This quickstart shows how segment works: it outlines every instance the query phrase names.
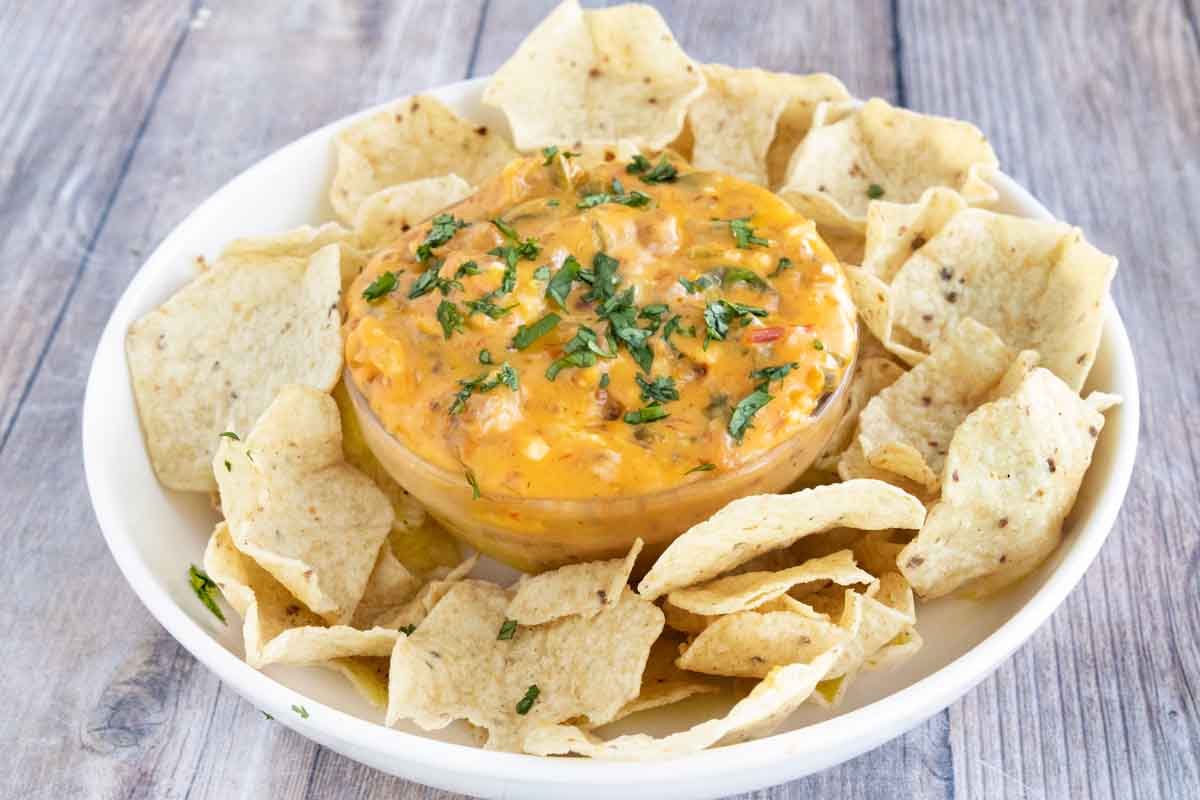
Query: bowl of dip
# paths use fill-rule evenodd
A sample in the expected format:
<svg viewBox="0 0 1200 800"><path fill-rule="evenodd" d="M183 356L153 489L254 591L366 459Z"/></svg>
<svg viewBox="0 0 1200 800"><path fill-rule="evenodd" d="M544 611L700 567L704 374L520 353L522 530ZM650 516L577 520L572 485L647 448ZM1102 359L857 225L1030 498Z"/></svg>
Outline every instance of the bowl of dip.
<svg viewBox="0 0 1200 800"><path fill-rule="evenodd" d="M346 294L346 380L367 443L385 468L447 527L478 550L522 570L541 570L571 562L621 555L640 537L652 556L682 532L740 496L784 490L813 462L842 416L857 346L855 312L841 267L810 222L766 189L727 175L695 170L675 155L624 158L612 151L590 158L559 150L514 161L460 204L409 230L376 255Z"/></svg>

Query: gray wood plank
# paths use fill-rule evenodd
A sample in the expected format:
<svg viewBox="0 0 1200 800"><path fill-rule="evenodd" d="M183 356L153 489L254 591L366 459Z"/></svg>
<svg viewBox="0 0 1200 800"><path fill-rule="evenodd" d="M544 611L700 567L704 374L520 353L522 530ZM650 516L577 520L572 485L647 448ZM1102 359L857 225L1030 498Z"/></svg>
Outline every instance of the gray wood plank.
<svg viewBox="0 0 1200 800"><path fill-rule="evenodd" d="M0 459L0 517L5 520L5 548L0 573L9 600L0 605L0 632L31 645L6 655L0 735L15 768L0 772L0 797L297 797L322 794L322 766L341 758L270 722L226 690L167 635L128 590L105 548L87 503L80 460L78 410L93 347L111 308L148 251L194 206L253 161L314 127L382 99L464 77L470 51L443 46L477 25L481 4L472 0L338 6L317 1L267 7L257 3L211 3L211 15L189 31L80 279L80 283ZM424 791L347 762L355 786L377 784L390 796L419 796ZM113 47L122 40L110 33L96 47ZM46 681L46 664L56 665L53 686ZM25 280L38 280L36 270L21 272ZM72 230L61 221L55 232Z"/></svg>
<svg viewBox="0 0 1200 800"><path fill-rule="evenodd" d="M0 6L0 48L6 66L0 72L0 136L5 146L0 152L0 296L21 299L0 304L0 448L17 408L43 353L43 348L74 288L80 265L90 253L93 232L106 215L167 67L185 30L190 11L186 0L141 3L124 9L118 4L73 0L54 4L6 3Z"/></svg>
<svg viewBox="0 0 1200 800"><path fill-rule="evenodd" d="M1200 280L1194 267L1200 187L1200 54L1194 21L1180 2L1102 3L900 3L903 80L911 107L973 120L990 135L1006 168L1064 219L1081 226L1093 241L1122 260L1114 292L1137 349L1143 392L1143 438L1138 468L1117 530L1081 586L1041 632L988 682L952 709L954 773L960 797L1200 797L1200 732L1196 704L1200 661L1195 632L1200 610L1196 581L1200 429L1190 411L1200 399L1194 310L1200 300Z"/></svg>

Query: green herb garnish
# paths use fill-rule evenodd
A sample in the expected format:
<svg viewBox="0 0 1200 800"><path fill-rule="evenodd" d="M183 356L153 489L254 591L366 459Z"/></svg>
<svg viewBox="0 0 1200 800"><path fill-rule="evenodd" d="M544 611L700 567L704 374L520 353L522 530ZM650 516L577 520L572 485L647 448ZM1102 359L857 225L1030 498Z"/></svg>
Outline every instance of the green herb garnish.
<svg viewBox="0 0 1200 800"><path fill-rule="evenodd" d="M455 398L449 409L449 415L455 415L460 413L473 393L480 394L491 391L501 385L506 385L513 391L517 391L519 387L519 378L515 370L506 361L498 370L494 376L489 377L489 373L485 372L473 379L459 380L459 384L462 388L455 394Z"/></svg>
<svg viewBox="0 0 1200 800"><path fill-rule="evenodd" d="M679 314L669 319L663 328L662 337L673 350L677 350L670 339L671 335L677 332L682 335L694 338L696 334L694 325L686 328L682 326L682 318Z"/></svg>
<svg viewBox="0 0 1200 800"><path fill-rule="evenodd" d="M498 306L490 300L494 293L490 293L478 299L465 301L465 304L469 310L469 315L477 313L482 313L492 319L498 319L506 315L519 306L516 303L508 306Z"/></svg>
<svg viewBox="0 0 1200 800"><path fill-rule="evenodd" d="M516 710L518 714L523 716L529 712L540 693L539 687L535 684L529 686L525 694L516 705Z"/></svg>
<svg viewBox="0 0 1200 800"><path fill-rule="evenodd" d="M775 366L771 366L752 371L749 377L764 382L759 388L767 388L771 382L782 380L793 370L798 368L799 364L795 362Z"/></svg>
<svg viewBox="0 0 1200 800"><path fill-rule="evenodd" d="M695 473L712 471L716 469L716 464L706 462L699 464L686 472L685 475Z"/></svg>
<svg viewBox="0 0 1200 800"><path fill-rule="evenodd" d="M564 151L560 152L557 146L552 145L542 149L542 153L545 158L543 165L547 166L552 164L555 157L560 155L564 158L569 159L580 155L579 153Z"/></svg>
<svg viewBox="0 0 1200 800"><path fill-rule="evenodd" d="M293 711L299 715L303 719L308 719L310 715L308 711L303 706L294 704L291 707Z"/></svg>
<svg viewBox="0 0 1200 800"><path fill-rule="evenodd" d="M512 346L519 350L523 350L530 346L534 341L557 327L562 318L552 311L530 325L520 325L512 341Z"/></svg>
<svg viewBox="0 0 1200 800"><path fill-rule="evenodd" d="M542 265L535 270L533 274L534 279L544 281L548 280L551 275L551 269L549 265Z"/></svg>
<svg viewBox="0 0 1200 800"><path fill-rule="evenodd" d="M386 271L378 276L362 293L362 297L370 303L386 295L395 290L398 284L398 280L396 274L390 271Z"/></svg>
<svg viewBox="0 0 1200 800"><path fill-rule="evenodd" d="M437 261L418 277L414 282L408 294L408 299L416 299L435 290L439 290L443 296L447 296L454 288L463 289L462 284L458 281L441 277L440 272L443 262Z"/></svg>
<svg viewBox="0 0 1200 800"><path fill-rule="evenodd" d="M677 170L667 159L664 154L657 165L652 167L650 161L641 155L635 155L631 164L627 165L626 172L630 174L638 175L643 182L650 184L672 182L679 176Z"/></svg>
<svg viewBox="0 0 1200 800"><path fill-rule="evenodd" d="M480 499L481 494L477 480L472 470L468 469L465 472L465 478L472 491L472 499L475 500Z"/></svg>
<svg viewBox="0 0 1200 800"><path fill-rule="evenodd" d="M213 593L220 594L219 587L206 573L192 564L188 570L189 582L195 594L206 608L224 624L227 624L226 618L217 603Z"/></svg>
<svg viewBox="0 0 1200 800"><path fill-rule="evenodd" d="M504 641L513 639L519 623L514 619L505 619L502 624L498 633L497 640Z"/></svg>
<svg viewBox="0 0 1200 800"><path fill-rule="evenodd" d="M650 423L666 418L671 415L658 403L653 403L638 410L629 412L624 415L624 422L631 425L636 425Z"/></svg>
<svg viewBox="0 0 1200 800"><path fill-rule="evenodd" d="M607 350L601 347L597 335L592 329L585 326L580 326L575 335L564 347L564 355L553 362L547 370L544 377L553 382L561 370L568 367L587 367L594 366L598 357L613 358L617 355L614 350Z"/></svg>
<svg viewBox="0 0 1200 800"><path fill-rule="evenodd" d="M552 208L557 207L561 204L558 199L551 198L547 201L546 205Z"/></svg>
<svg viewBox="0 0 1200 800"><path fill-rule="evenodd" d="M867 189L867 196L871 199L877 199L881 197L885 194L885 191L881 185L872 182Z"/></svg>
<svg viewBox="0 0 1200 800"><path fill-rule="evenodd" d="M824 346L823 342L819 339L814 339L813 343L813 347L815 350L822 351L824 350Z"/></svg>
<svg viewBox="0 0 1200 800"><path fill-rule="evenodd" d="M585 300L603 302L612 298L615 294L619 279L617 272L620 262L603 252L598 252L593 258L591 270L587 278L581 273L579 277L590 283L592 287L590 292L585 296Z"/></svg>
<svg viewBox="0 0 1200 800"><path fill-rule="evenodd" d="M793 267L793 263L788 257L781 257L778 262L777 266L773 272L769 273L768 277L775 277L782 274L784 271Z"/></svg>
<svg viewBox="0 0 1200 800"><path fill-rule="evenodd" d="M744 217L727 220L717 220L728 223L738 249L749 249L753 246L769 246L770 240L755 235L754 230L749 223L750 217Z"/></svg>
<svg viewBox="0 0 1200 800"><path fill-rule="evenodd" d="M754 272L748 269L740 267L726 267L722 272L722 286L727 288L740 282L744 283L758 290L766 290L770 289L770 285L765 279Z"/></svg>
<svg viewBox="0 0 1200 800"><path fill-rule="evenodd" d="M439 304L436 311L436 316L442 328L445 339L449 340L455 331L463 332L464 330L462 314L456 303L443 299Z"/></svg>
<svg viewBox="0 0 1200 800"><path fill-rule="evenodd" d="M568 255L561 267L550 279L546 289L546 294L557 302L560 307L566 309L566 301L571 291L573 284L582 268L582 264L572 255Z"/></svg>
<svg viewBox="0 0 1200 800"><path fill-rule="evenodd" d="M417 626L414 624L410 624L399 627L399 631L403 633L407 636L411 636L415 631Z"/></svg>
<svg viewBox="0 0 1200 800"><path fill-rule="evenodd" d="M747 323L750 316L763 317L767 316L767 310L760 308L732 302L722 299L707 303L704 312L704 318L706 325L705 345L712 340L725 340L731 321L735 319L741 319Z"/></svg>
<svg viewBox="0 0 1200 800"><path fill-rule="evenodd" d="M703 274L693 281L681 276L679 279L680 284L691 294L700 293L717 285L721 281L716 275L710 274Z"/></svg>
<svg viewBox="0 0 1200 800"><path fill-rule="evenodd" d="M224 463L225 467L227 470L227 472L231 472L232 470L231 462L229 460L225 460Z"/></svg>
<svg viewBox="0 0 1200 800"><path fill-rule="evenodd" d="M488 349L480 349L478 356L478 360L480 364L489 365L493 363L492 355Z"/></svg>
<svg viewBox="0 0 1200 800"><path fill-rule="evenodd" d="M668 376L659 376L648 381L636 374L635 379L641 390L641 400L657 403L679 400L679 395L672 377Z"/></svg>
<svg viewBox="0 0 1200 800"><path fill-rule="evenodd" d="M452 215L443 213L438 215L433 218L430 231L421 245L418 246L416 253L418 260L423 263L429 259L432 255L433 248L446 244L460 229L468 227L469 223L456 218Z"/></svg>
<svg viewBox="0 0 1200 800"><path fill-rule="evenodd" d="M462 263L455 272L455 278L460 278L466 276L472 276L480 274L480 270L477 264L474 260L469 260Z"/></svg>
<svg viewBox="0 0 1200 800"><path fill-rule="evenodd" d="M227 438L236 441L240 441L240 437L235 432L229 431L225 431L218 435L222 438Z"/></svg>
<svg viewBox="0 0 1200 800"><path fill-rule="evenodd" d="M740 444L755 415L774 398L763 388L759 387L740 401L733 410L728 425L728 430L731 436Z"/></svg>
<svg viewBox="0 0 1200 800"><path fill-rule="evenodd" d="M596 192L585 194L577 204L577 208L588 209L607 203L618 204L636 208L648 205L651 201L651 197L639 191L635 190L627 193L619 180L615 179L610 184L611 192Z"/></svg>
<svg viewBox="0 0 1200 800"><path fill-rule="evenodd" d="M610 376L607 372L602 374L598 384L599 388L603 390L607 388L610 382Z"/></svg>

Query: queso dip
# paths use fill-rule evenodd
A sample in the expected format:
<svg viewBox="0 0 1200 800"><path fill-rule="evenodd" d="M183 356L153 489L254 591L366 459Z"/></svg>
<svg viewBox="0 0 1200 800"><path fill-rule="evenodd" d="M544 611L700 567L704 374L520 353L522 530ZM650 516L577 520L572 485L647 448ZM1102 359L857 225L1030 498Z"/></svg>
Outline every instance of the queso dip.
<svg viewBox="0 0 1200 800"><path fill-rule="evenodd" d="M347 293L346 362L356 384L385 428L403 445L433 465L462 474L484 495L553 498L611 497L645 494L737 469L806 429L840 381L856 351L855 313L841 268L810 222L762 187L721 174L693 170L675 156L606 161L583 169L574 154L549 148L541 156L514 161L466 200L410 231L376 255Z"/></svg>

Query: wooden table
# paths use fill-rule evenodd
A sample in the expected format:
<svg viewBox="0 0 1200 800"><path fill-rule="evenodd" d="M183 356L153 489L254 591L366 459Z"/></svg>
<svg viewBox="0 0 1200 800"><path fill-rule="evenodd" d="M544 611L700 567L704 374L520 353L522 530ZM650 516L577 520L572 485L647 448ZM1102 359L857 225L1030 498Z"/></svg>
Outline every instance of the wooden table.
<svg viewBox="0 0 1200 800"><path fill-rule="evenodd" d="M0 5L0 516L0 642L1 797L9 798L411 798L448 796L374 772L270 723L193 660L144 610L109 557L90 509L81 469L79 415L87 369L105 318L145 256L189 210L253 161L319 125L366 105L495 69L551 4L548 0L264 1L14 0ZM938 798L1183 798L1200 796L1200 537L1200 2L1189 0L1014 2L664 0L658 4L685 48L698 59L792 71L829 70L857 93L974 121L990 136L1007 171L1122 263L1114 291L1137 350L1144 394L1141 454L1123 513L1097 563L1047 626L981 687L907 735L842 766L755 797Z"/></svg>

